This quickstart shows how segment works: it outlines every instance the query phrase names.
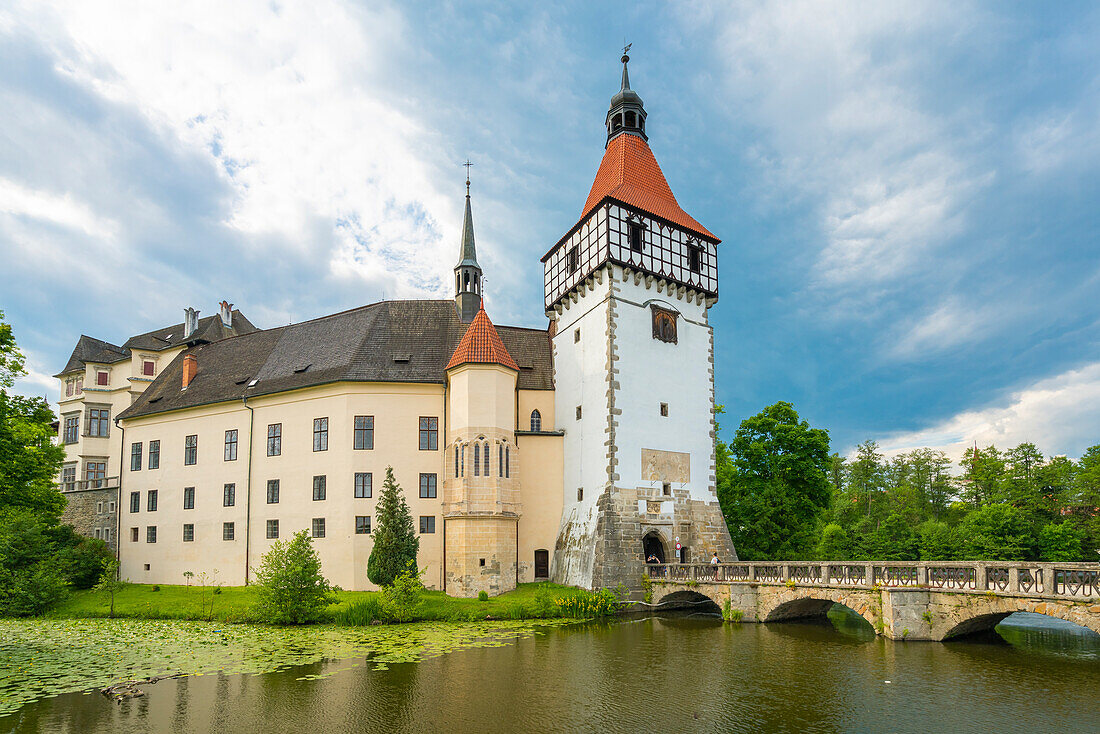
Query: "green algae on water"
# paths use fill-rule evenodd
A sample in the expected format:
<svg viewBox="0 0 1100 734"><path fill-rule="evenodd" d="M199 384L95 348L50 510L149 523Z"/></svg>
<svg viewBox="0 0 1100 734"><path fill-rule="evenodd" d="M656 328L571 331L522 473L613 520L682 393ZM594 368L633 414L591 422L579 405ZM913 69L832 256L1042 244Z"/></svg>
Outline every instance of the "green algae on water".
<svg viewBox="0 0 1100 734"><path fill-rule="evenodd" d="M168 674L199 675L210 673L258 675L327 660L352 660L365 658L339 670L364 664L374 669L385 669L389 664L413 662L463 649L505 646L520 638L538 634L540 628L561 625L562 621L493 621L461 623L436 622L387 626L355 627L314 626L306 627L278 627L178 621L104 620L33 620L0 620L0 716L10 714L29 702L54 695L100 689L118 682ZM314 679L325 676L308 675L302 679Z"/></svg>

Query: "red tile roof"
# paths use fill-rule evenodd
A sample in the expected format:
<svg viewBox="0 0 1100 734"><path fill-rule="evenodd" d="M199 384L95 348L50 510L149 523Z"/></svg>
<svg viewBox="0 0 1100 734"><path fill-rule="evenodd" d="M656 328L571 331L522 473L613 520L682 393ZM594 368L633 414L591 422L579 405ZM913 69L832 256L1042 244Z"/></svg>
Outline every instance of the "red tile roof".
<svg viewBox="0 0 1100 734"><path fill-rule="evenodd" d="M484 309L484 301L482 301L481 308L467 329L455 350L446 368L448 370L466 363L485 364L498 364L517 371L518 367L504 345L496 329Z"/></svg>
<svg viewBox="0 0 1100 734"><path fill-rule="evenodd" d="M681 209L647 143L638 136L630 134L620 134L608 144L581 216L582 222L607 196L650 213L698 234L716 240L716 236Z"/></svg>

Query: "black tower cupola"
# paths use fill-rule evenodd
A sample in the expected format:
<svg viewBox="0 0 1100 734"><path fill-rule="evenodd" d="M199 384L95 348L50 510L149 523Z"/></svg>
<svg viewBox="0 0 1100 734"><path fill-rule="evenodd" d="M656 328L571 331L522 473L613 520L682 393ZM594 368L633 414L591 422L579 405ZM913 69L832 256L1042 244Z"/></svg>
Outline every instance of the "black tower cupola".
<svg viewBox="0 0 1100 734"><path fill-rule="evenodd" d="M607 143L620 134L633 134L644 140L648 140L645 130L646 113L640 96L630 88L627 65L630 57L625 53L630 49L629 45L625 48L621 61L623 65L621 90L612 97L606 119L606 126L608 132Z"/></svg>
<svg viewBox="0 0 1100 734"><path fill-rule="evenodd" d="M476 259L475 242L472 221L469 172L467 167L466 194L465 209L461 243L460 259L454 270L456 278L456 294L455 299L458 315L463 323L471 323L481 307L483 280L482 270Z"/></svg>

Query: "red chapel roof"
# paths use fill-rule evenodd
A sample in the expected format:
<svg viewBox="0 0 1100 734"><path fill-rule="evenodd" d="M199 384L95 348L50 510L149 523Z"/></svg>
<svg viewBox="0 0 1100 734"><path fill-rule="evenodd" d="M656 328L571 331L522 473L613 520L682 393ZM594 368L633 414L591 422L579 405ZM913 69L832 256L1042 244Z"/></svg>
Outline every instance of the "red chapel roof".
<svg viewBox="0 0 1100 734"><path fill-rule="evenodd" d="M482 300L481 308L467 329L455 350L446 368L448 370L466 363L485 364L497 364L518 371L518 366L505 347L496 329L484 309L484 303Z"/></svg>

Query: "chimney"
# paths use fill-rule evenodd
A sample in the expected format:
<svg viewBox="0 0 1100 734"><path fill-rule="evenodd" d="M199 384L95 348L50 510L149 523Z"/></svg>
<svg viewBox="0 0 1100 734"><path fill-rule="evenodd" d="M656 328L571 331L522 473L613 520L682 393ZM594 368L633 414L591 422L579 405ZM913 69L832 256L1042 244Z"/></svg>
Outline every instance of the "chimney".
<svg viewBox="0 0 1100 734"><path fill-rule="evenodd" d="M198 315L200 312L188 306L185 310L185 317L183 338L186 340L193 336L198 327Z"/></svg>
<svg viewBox="0 0 1100 734"><path fill-rule="evenodd" d="M220 308L219 312L221 321L225 328L230 329L232 328L232 309L233 305L224 300L220 304Z"/></svg>
<svg viewBox="0 0 1100 734"><path fill-rule="evenodd" d="M198 368L196 354L189 353L184 356L182 378L182 390L186 390L197 374Z"/></svg>

